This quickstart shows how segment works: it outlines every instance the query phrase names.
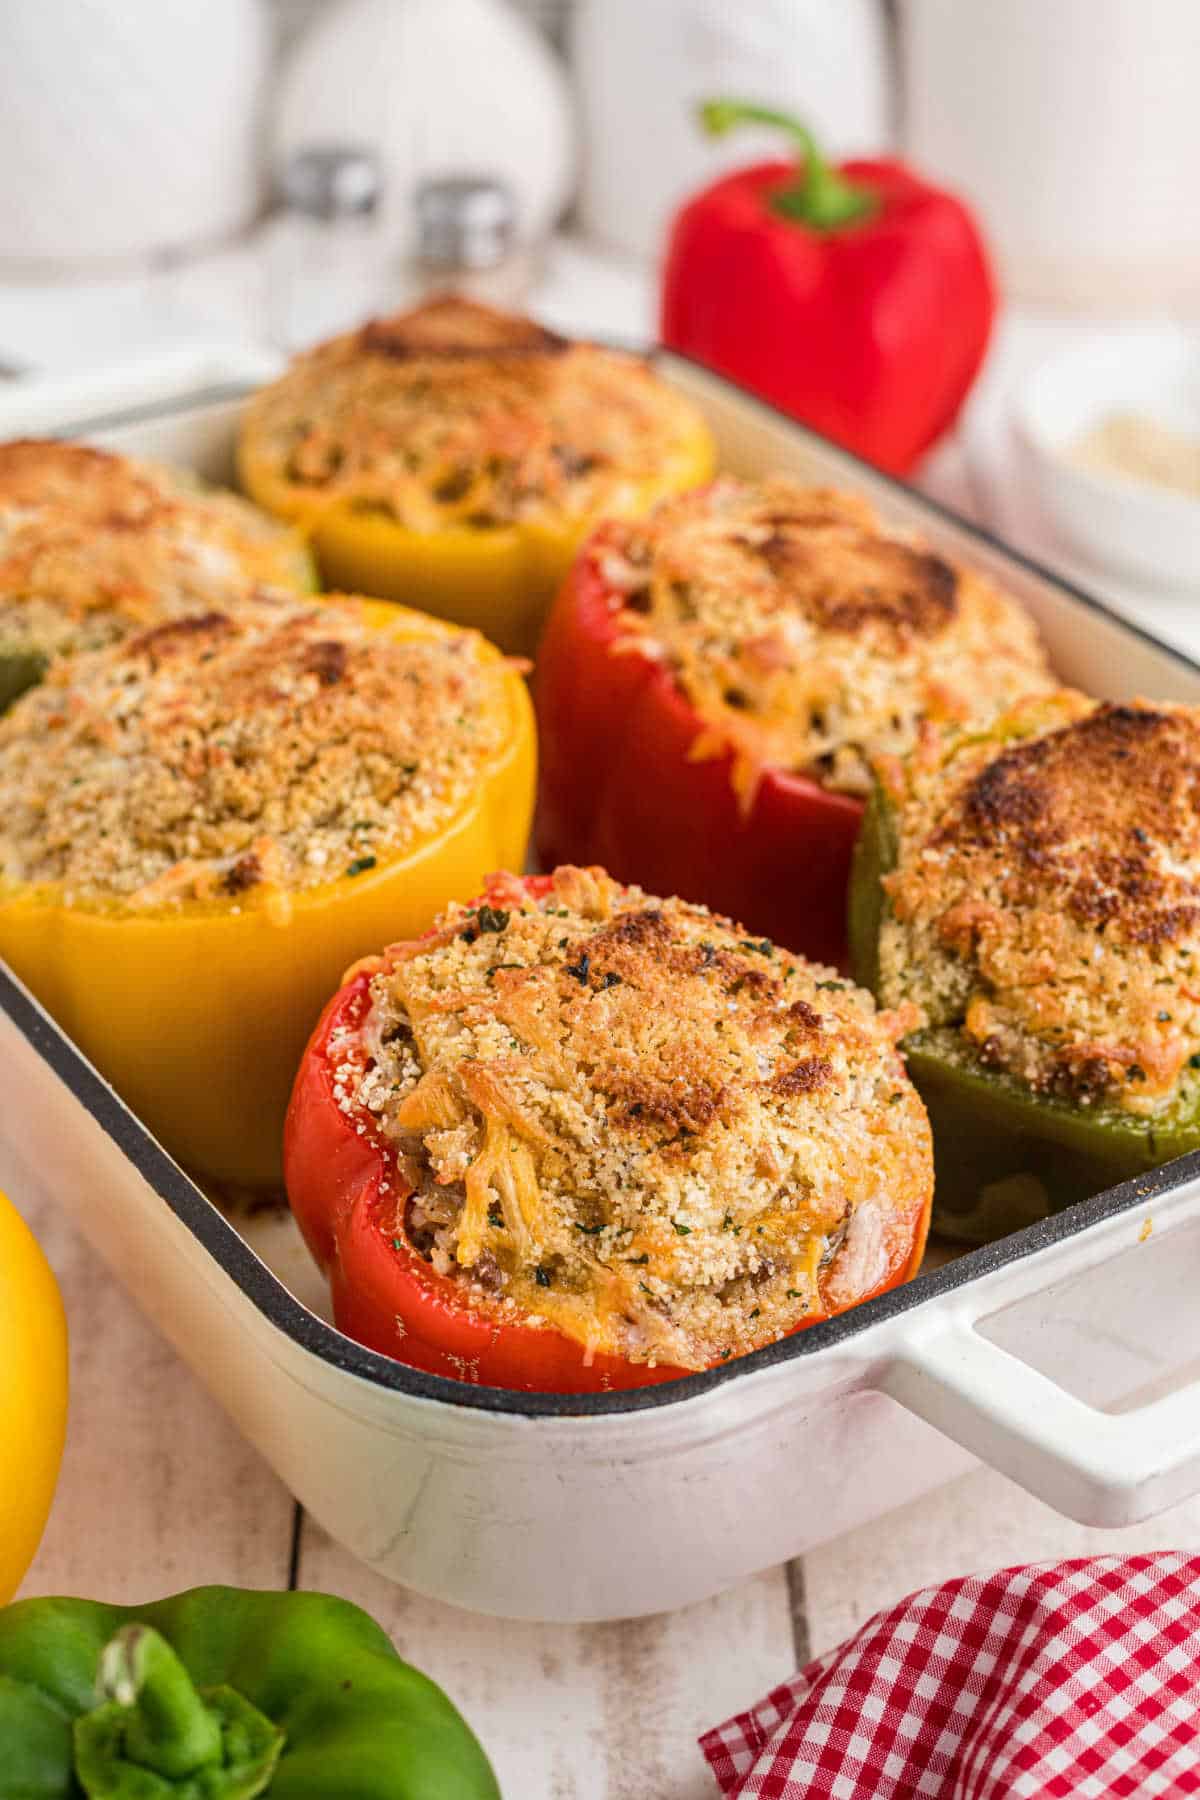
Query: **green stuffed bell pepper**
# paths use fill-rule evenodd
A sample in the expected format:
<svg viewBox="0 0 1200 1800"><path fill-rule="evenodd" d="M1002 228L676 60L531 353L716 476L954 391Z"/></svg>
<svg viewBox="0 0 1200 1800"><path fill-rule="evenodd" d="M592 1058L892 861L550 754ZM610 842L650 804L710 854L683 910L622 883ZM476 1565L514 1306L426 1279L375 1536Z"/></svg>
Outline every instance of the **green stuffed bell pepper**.
<svg viewBox="0 0 1200 1800"><path fill-rule="evenodd" d="M963 1242L985 1242L1200 1147L1200 711L1162 704L1103 705L1069 691L1025 700L986 727L926 740L907 761L881 763L859 840L850 892L849 936L854 974L885 1006L910 1008L914 1024L900 1046L932 1120L936 1170L934 1229Z"/></svg>
<svg viewBox="0 0 1200 1800"><path fill-rule="evenodd" d="M25 438L0 444L0 714L59 658L98 649L164 622L226 609L234 603L269 590L285 595L316 592L316 567L302 538L233 493L205 486L188 474L75 443Z"/></svg>
<svg viewBox="0 0 1200 1800"><path fill-rule="evenodd" d="M500 1791L479 1743L440 1688L400 1659L383 1630L349 1602L316 1593L277 1593L208 1586L135 1608L58 1597L17 1602L0 1613L0 1800L250 1800L261 1794L284 1800L497 1800Z"/></svg>

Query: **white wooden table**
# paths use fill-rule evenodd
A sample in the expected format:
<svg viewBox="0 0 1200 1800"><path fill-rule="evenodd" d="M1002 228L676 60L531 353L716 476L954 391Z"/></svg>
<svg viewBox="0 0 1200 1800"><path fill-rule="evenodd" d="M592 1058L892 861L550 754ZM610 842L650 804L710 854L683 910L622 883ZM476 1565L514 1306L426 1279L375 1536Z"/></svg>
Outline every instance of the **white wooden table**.
<svg viewBox="0 0 1200 1800"><path fill-rule="evenodd" d="M199 1582L322 1588L363 1604L386 1625L401 1652L444 1685L475 1727L494 1762L507 1800L708 1800L716 1793L694 1742L698 1731L746 1703L858 1626L869 1613L922 1584L1005 1563L1118 1548L1200 1548L1200 1501L1130 1532L1100 1533L1066 1523L988 1470L968 1475L937 1495L845 1536L830 1519L831 1544L792 1565L762 1575L719 1597L675 1615L602 1627L514 1625L470 1615L392 1588L348 1556L310 1522L139 1313L28 1172L0 1158L12 1197L38 1233L61 1282L71 1324L73 1388L66 1460L50 1526L23 1593L68 1592L119 1601L147 1599ZM929 486L965 511L977 497L958 444L928 471Z"/></svg>

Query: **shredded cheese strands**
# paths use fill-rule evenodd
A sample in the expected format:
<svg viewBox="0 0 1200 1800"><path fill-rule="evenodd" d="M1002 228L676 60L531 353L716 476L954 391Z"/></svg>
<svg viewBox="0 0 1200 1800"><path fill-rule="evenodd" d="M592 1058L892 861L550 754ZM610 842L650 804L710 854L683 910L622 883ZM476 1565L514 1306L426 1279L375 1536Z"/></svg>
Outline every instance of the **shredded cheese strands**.
<svg viewBox="0 0 1200 1800"><path fill-rule="evenodd" d="M510 1210L519 1221L521 1216L515 1205L515 1184L507 1161L508 1133L501 1122L488 1117L484 1126L485 1136L484 1147L471 1164L465 1177L465 1199L459 1223L456 1259L460 1266L470 1268L478 1262L487 1234L487 1212L491 1202L493 1180L498 1178L503 1167L507 1196L501 1191L502 1200L507 1197ZM525 1242L521 1250L528 1250Z"/></svg>
<svg viewBox="0 0 1200 1800"><path fill-rule="evenodd" d="M443 1069L432 1069L425 1074L418 1085L405 1099L396 1113L396 1123L401 1129L419 1132L452 1127L463 1115L455 1076Z"/></svg>
<svg viewBox="0 0 1200 1800"><path fill-rule="evenodd" d="M778 1336L820 1311L823 1264L847 1288L846 1227L860 1209L886 1216L876 1236L899 1246L895 1274L932 1183L928 1126L894 1047L901 1017L875 1017L870 998L828 970L813 967L683 901L655 901L594 871L560 870L544 895L509 877L477 908L452 908L429 938L387 953L372 981L358 1085L345 1104L367 1111L413 1181L411 1242L443 1274L464 1281L472 1309L552 1324L588 1351L698 1368Z"/></svg>

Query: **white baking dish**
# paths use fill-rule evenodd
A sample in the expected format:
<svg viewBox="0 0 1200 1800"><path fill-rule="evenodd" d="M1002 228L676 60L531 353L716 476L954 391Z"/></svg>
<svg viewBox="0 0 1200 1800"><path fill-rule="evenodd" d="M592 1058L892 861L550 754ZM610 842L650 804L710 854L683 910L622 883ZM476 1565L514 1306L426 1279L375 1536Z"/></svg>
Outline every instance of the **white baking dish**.
<svg viewBox="0 0 1200 1800"><path fill-rule="evenodd" d="M1189 1157L944 1266L850 1313L718 1370L628 1393L579 1398L505 1393L425 1376L357 1346L326 1322L323 1292L286 1217L228 1220L168 1157L16 981L0 968L0 1175L19 1197L22 1166L36 1166L120 1277L316 1519L382 1574L465 1607L520 1617L579 1621L651 1612L688 1603L931 1490L981 1456L1063 1511L1089 1523L1117 1525L1150 1515L1200 1489L1200 1312L1194 1300L1200 1243L1200 1157ZM664 357L662 370L706 406L728 467L750 474L771 467L866 490L886 514L993 572L1031 605L1064 676L1104 696L1150 695L1200 703L1200 668L950 516L688 364ZM0 404L0 437L31 430L77 434L226 477L240 395L269 370L261 358L205 354L13 395Z"/></svg>

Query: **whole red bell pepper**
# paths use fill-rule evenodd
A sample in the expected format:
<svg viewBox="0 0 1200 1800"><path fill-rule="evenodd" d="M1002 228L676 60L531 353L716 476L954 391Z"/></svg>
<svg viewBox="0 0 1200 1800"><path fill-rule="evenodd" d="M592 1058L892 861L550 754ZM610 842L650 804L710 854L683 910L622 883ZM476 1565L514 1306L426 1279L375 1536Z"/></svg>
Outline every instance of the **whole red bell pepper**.
<svg viewBox="0 0 1200 1800"><path fill-rule="evenodd" d="M700 108L703 125L715 136L748 122L777 126L799 142L802 160L761 162L720 179L684 205L673 225L663 274L661 340L776 404L822 433L890 472L903 474L951 424L983 360L995 311L996 290L984 243L968 207L892 158L827 164L807 130L787 115L748 103L713 101Z"/></svg>

